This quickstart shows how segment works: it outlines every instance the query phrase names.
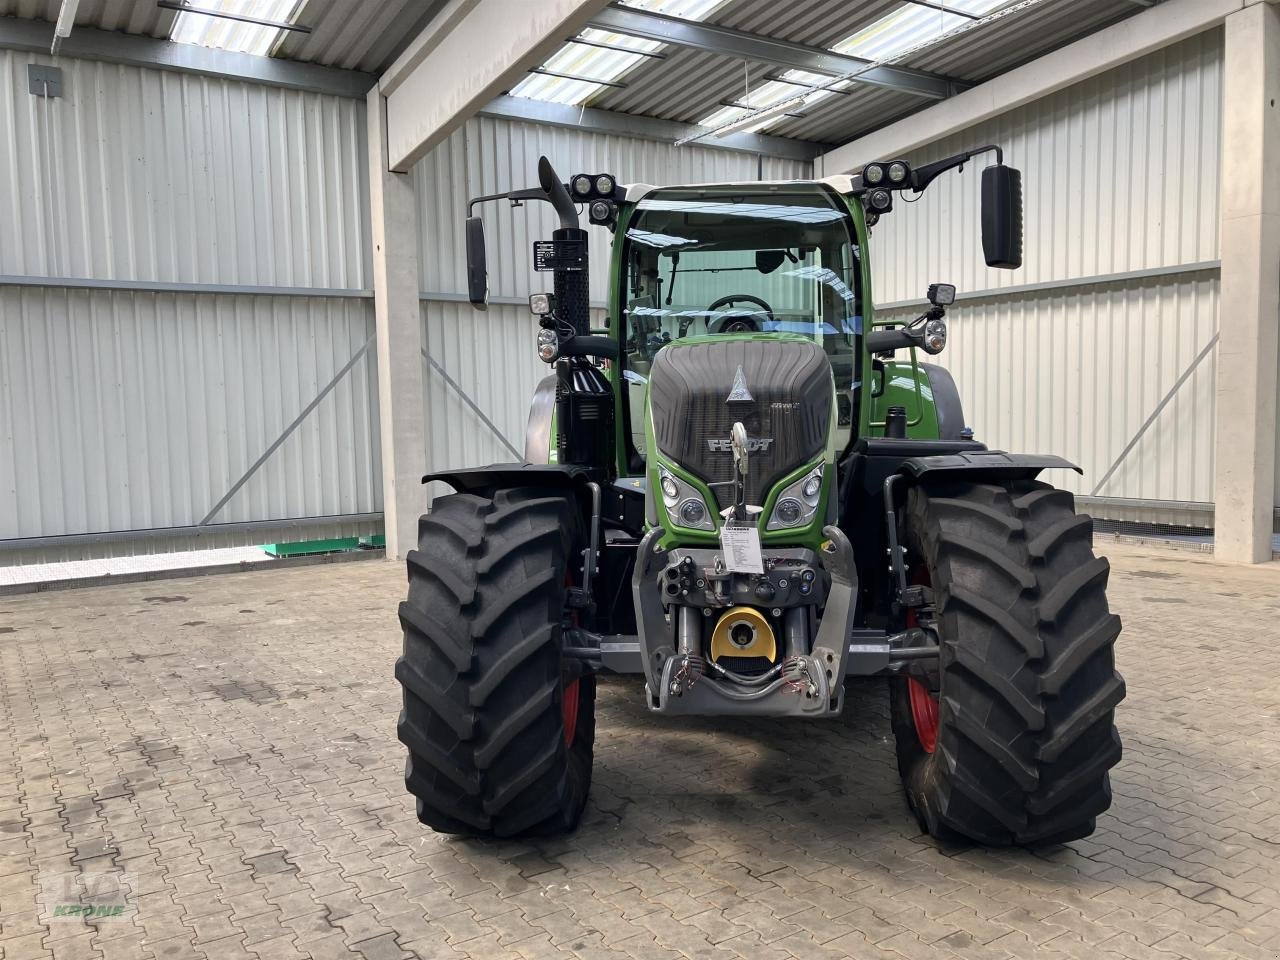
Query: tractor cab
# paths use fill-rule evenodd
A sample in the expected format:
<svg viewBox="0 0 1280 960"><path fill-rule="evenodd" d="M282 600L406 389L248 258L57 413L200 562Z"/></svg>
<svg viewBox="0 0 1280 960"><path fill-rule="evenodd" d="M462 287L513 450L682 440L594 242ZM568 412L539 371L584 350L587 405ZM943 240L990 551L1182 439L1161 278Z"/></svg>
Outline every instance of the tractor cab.
<svg viewBox="0 0 1280 960"><path fill-rule="evenodd" d="M622 343L620 364L624 373L631 452L643 459L645 388L657 353L671 342L696 337L747 337L758 343L764 335L788 334L806 337L820 346L834 371L837 417L836 447L843 449L850 439L856 398L858 340L862 333L862 266L854 219L845 198L821 183L758 183L652 189L635 201L618 226L616 262L621 275L615 288Z"/></svg>

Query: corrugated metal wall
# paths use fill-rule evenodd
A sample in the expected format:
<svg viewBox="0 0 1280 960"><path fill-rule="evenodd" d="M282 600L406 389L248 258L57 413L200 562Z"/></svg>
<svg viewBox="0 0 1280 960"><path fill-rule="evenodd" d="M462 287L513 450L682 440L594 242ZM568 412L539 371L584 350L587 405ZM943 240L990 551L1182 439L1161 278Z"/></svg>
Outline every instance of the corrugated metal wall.
<svg viewBox="0 0 1280 960"><path fill-rule="evenodd" d="M289 539L375 529L381 502L372 337L364 106L362 102L163 71L62 58L64 97L47 100L27 93L26 64L50 59L0 50L0 209L13 212L0 245L0 563L262 541L275 521L303 520ZM348 369L309 412L308 407L350 362Z"/></svg>
<svg viewBox="0 0 1280 960"><path fill-rule="evenodd" d="M287 427L359 351L360 357L297 428L208 522L222 523L360 513L376 510L380 489L377 461L369 458L377 430L375 363L367 344L373 333L372 311L353 311L336 299L25 288L0 286L0 372L6 388L0 408L0 436L12 439L14 456L0 457L0 487L17 491L19 496L0 498L0 526L9 538L184 526L201 522Z"/></svg>
<svg viewBox="0 0 1280 960"><path fill-rule="evenodd" d="M946 174L915 204L900 203L873 233L875 299L885 305L921 297L930 281L954 282L962 293L1038 284L1045 288L1009 295L996 293L956 305L951 314L951 342L939 361L955 371L968 418L982 440L1009 450L1059 453L1083 465L1086 476L1053 478L1079 493L1110 498L1209 503L1213 495L1214 338L1216 333L1222 34L1215 29L919 150L910 160L924 163L985 142L1004 145L1008 162L1024 171L1026 258L1019 271L990 270L982 261L979 224L979 161L961 174ZM1167 404L1099 490L1096 486L1166 397ZM1095 514L1122 516L1124 511L1098 504ZM1148 278L1116 277L1136 271L1152 272ZM904 307L878 316L910 313ZM1195 511L1177 516L1207 518Z"/></svg>
<svg viewBox="0 0 1280 960"><path fill-rule="evenodd" d="M225 80L63 58L64 97L48 100L26 92L26 64L52 59L0 50L0 209L13 210L12 227L0 233L0 489L0 563L260 541L283 520L300 520L310 536L376 530L381 504L369 250L364 103ZM521 304L547 282L529 268L530 244L553 226L546 207L488 209L495 304L486 315L465 306L461 228L467 196L530 184L539 154L551 156L563 172L611 170L623 181L683 182L808 176L810 166L703 147L684 148L624 137L597 135L477 117L419 165L424 343L454 386L424 356L431 467L512 459L477 410L519 451L533 386L546 371L533 354L534 321ZM593 282L604 296L607 238L593 230Z"/></svg>
<svg viewBox="0 0 1280 960"><path fill-rule="evenodd" d="M550 288L550 277L531 270L532 242L549 236L556 224L548 204L534 203L514 210L504 202L484 206L492 303L487 312L474 311L465 301L463 222L467 197L535 185L537 158L545 153L563 177L579 172L610 172L624 183L674 184L739 180L804 178L812 176L811 164L697 146L678 147L649 140L582 132L496 118L480 117L471 120L415 167L421 237L424 341L431 356L492 421L516 450L522 451L527 412L537 382L550 371L537 359L533 343L538 325L525 306L528 294ZM513 454L430 364L425 371L429 464L434 469L508 461ZM609 233L592 228L590 245L592 299L603 306L608 273Z"/></svg>
<svg viewBox="0 0 1280 960"><path fill-rule="evenodd" d="M159 70L57 58L64 71L65 96L50 100L27 93L26 63L54 60L0 50L0 184L13 227L0 233L0 274L130 280L361 289L369 286L368 215L364 104L358 101Z"/></svg>

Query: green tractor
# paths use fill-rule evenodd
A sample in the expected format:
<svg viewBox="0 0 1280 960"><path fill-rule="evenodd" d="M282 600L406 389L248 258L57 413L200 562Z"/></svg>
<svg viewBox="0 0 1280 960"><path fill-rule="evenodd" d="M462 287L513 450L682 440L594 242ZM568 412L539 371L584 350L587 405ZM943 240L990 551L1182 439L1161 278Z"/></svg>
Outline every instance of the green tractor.
<svg viewBox="0 0 1280 960"><path fill-rule="evenodd" d="M553 292L529 298L539 322L537 353L552 369L533 397L523 462L428 475L454 489L420 519L418 548L408 555L409 598L399 607L405 645L395 671L404 693L397 734L408 748L406 782L422 822L440 832L489 837L572 831L583 813L591 780L598 673L638 674L648 708L656 714L823 719L840 715L849 677L886 677L898 763L908 801L923 829L935 837L996 845L1057 843L1087 836L1110 801L1109 770L1122 756L1113 713L1125 690L1112 656L1121 622L1107 607L1108 563L1093 554L1091 518L1076 514L1072 495L1036 479L1045 468L1073 468L1060 457L999 453L974 440L950 374L918 358L944 349L954 286L931 285L928 310L909 324L873 318L867 232L902 193L920 194L937 176L987 152L997 159L982 171L982 244L988 265L1016 269L1022 258L1021 176L993 146L914 168L902 161L869 164L857 175L806 181L663 187L620 184L609 174L576 174L565 183L542 157L537 187L472 199L466 227L470 300L480 307L487 301L484 231L474 206L485 201L548 201L560 219L551 239L534 243L534 267L553 274ZM606 317L592 328L581 210L613 235Z"/></svg>

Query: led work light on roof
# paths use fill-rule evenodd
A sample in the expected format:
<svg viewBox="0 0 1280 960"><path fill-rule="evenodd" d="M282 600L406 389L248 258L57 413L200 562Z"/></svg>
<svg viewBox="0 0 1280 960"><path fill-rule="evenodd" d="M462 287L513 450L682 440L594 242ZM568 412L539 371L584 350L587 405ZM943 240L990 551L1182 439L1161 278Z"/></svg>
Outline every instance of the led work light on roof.
<svg viewBox="0 0 1280 960"><path fill-rule="evenodd" d="M574 193L581 197L586 197L592 192L592 181L590 177L584 174L578 174L572 180L572 188Z"/></svg>
<svg viewBox="0 0 1280 960"><path fill-rule="evenodd" d="M617 211L617 206L612 200L598 199L591 202L588 208L589 218L591 224L611 226L616 217Z"/></svg>
<svg viewBox="0 0 1280 960"><path fill-rule="evenodd" d="M909 169L905 163L901 161L895 161L888 166L887 174L890 182L896 186L904 185L907 180L909 175Z"/></svg>
<svg viewBox="0 0 1280 960"><path fill-rule="evenodd" d="M883 182L886 176L885 167L879 163L869 163L864 168L862 174L863 182L871 186L876 186Z"/></svg>
<svg viewBox="0 0 1280 960"><path fill-rule="evenodd" d="M594 183L596 192L604 196L611 195L615 188L615 182L612 176L605 174L596 176Z"/></svg>
<svg viewBox="0 0 1280 960"><path fill-rule="evenodd" d="M884 189L878 189L871 192L868 196L869 205L874 211L883 212L889 210L892 205L892 196L888 190Z"/></svg>

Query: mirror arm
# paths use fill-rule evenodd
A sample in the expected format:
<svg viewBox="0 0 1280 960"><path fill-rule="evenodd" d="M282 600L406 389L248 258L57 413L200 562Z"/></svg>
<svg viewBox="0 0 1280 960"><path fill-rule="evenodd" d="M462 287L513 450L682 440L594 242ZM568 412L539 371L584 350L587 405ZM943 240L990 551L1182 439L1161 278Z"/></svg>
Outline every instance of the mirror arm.
<svg viewBox="0 0 1280 960"><path fill-rule="evenodd" d="M478 204L495 200L508 199L514 205L526 200L539 200L551 202L551 198L540 188L526 188L518 190L472 198L468 201L468 216L475 216L474 207Z"/></svg>
<svg viewBox="0 0 1280 960"><path fill-rule="evenodd" d="M923 192L933 180L943 173L956 168L960 168L975 156L989 152L995 152L997 164L1003 164L1003 149L997 145L992 144L969 150L945 159L913 169L910 180L910 186L918 193Z"/></svg>

